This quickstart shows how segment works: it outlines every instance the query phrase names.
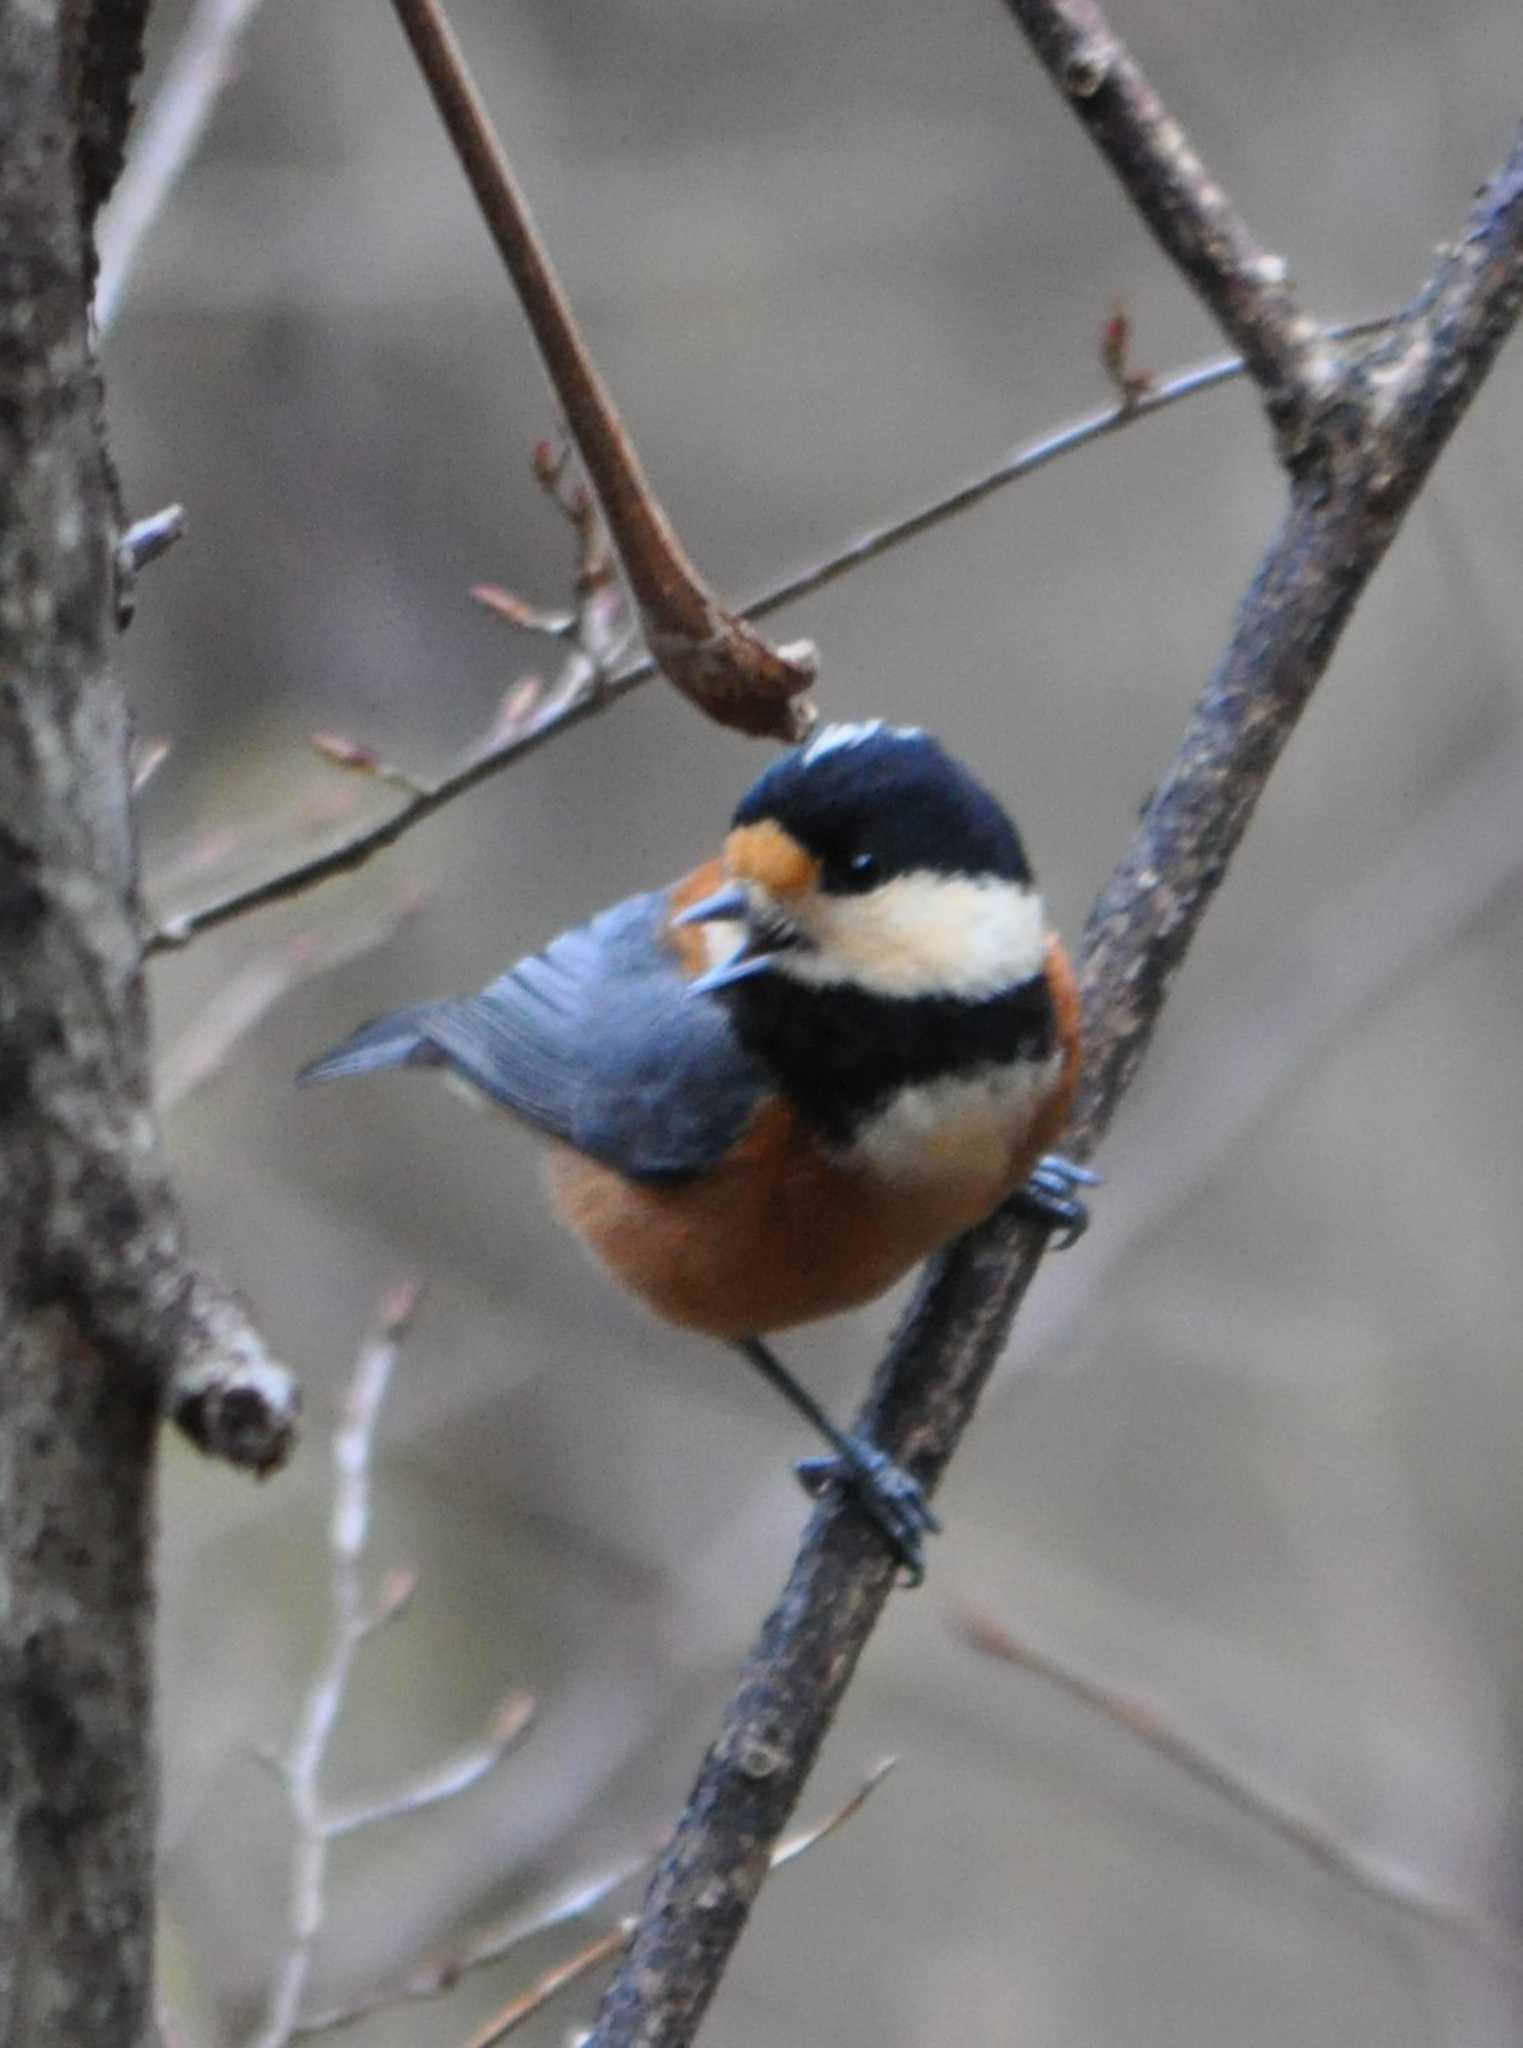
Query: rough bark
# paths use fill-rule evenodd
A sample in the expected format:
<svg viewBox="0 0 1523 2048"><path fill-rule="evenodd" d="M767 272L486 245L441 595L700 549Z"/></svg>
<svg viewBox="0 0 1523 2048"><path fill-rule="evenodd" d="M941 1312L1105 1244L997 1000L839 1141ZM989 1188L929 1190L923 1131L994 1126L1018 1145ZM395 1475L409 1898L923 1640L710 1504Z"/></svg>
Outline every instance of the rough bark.
<svg viewBox="0 0 1523 2048"><path fill-rule="evenodd" d="M0 9L0 2041L7 2048L129 2048L150 2036L154 1801L151 1705L153 1477L158 1418L167 1405L211 1438L228 1422L255 1453L244 1461L267 1467L290 1439L291 1391L233 1305L187 1263L151 1111L125 702L110 668L118 595L118 513L89 333L93 219L119 164L146 0L32 0Z"/></svg>

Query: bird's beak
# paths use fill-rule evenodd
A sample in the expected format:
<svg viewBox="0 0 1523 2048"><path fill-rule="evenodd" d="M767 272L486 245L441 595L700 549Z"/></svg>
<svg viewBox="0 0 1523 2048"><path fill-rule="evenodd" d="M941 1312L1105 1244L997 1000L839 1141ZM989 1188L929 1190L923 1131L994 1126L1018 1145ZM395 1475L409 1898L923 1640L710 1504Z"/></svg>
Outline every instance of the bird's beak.
<svg viewBox="0 0 1523 2048"><path fill-rule="evenodd" d="M705 922L726 921L745 921L749 907L749 900L743 885L736 883L727 883L709 896L687 907L675 916L673 923L678 926L686 926Z"/></svg>
<svg viewBox="0 0 1523 2048"><path fill-rule="evenodd" d="M687 984L687 993L696 995L710 993L769 970L780 947L777 936L749 927L743 940L729 958ZM674 925L685 926L708 922L747 922L751 907L744 886L728 883L708 897L682 910L673 920Z"/></svg>

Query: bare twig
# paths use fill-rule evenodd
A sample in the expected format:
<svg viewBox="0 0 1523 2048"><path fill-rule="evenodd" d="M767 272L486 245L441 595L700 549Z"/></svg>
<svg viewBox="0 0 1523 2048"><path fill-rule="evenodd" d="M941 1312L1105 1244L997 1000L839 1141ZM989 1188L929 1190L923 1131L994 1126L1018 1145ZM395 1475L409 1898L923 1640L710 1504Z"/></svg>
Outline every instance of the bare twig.
<svg viewBox="0 0 1523 2048"><path fill-rule="evenodd" d="M652 492L610 393L593 363L439 0L392 1L493 239L514 283L540 353L599 501L639 611L650 650L668 678L710 717L752 735L796 740L807 729L814 712L800 700L816 677L814 650L806 642L775 650L721 602L699 577Z"/></svg>
<svg viewBox="0 0 1523 2048"><path fill-rule="evenodd" d="M401 1984L358 2002L309 2017L295 2029L301 2036L333 2031L400 2004L435 1998L450 1990L468 1973L502 1960L515 1950L561 1926L588 1919L617 1890L650 1867L660 1852L656 1849L582 1883L550 1904L512 1917L433 1959ZM634 1924L627 1919L539 1979L493 2019L497 2033L478 2038L500 2039L555 1995L616 1951ZM854 1818L897 1761L890 1756L877 1763L851 1797L826 1817L777 1844L770 1867L775 1871L803 1856Z"/></svg>
<svg viewBox="0 0 1523 2048"><path fill-rule="evenodd" d="M320 1775L342 1706L355 1658L373 1628L365 1598L362 1565L370 1528L370 1462L377 1420L398 1348L416 1312L421 1290L415 1282L393 1288L381 1306L376 1333L361 1347L342 1417L333 1439L334 1491L330 1530L332 1622L328 1646L310 1685L289 1749L279 1768L290 1808L295 1840L287 1942L271 1988L264 2024L256 2037L255 2048L282 2048L292 2037L323 1917L330 1831L320 1792Z"/></svg>
<svg viewBox="0 0 1523 2048"><path fill-rule="evenodd" d="M254 2048L282 2048L299 2034L318 2030L326 2021L304 2022L299 2013L324 1916L328 1856L334 1841L370 1826L421 1813L472 1788L516 1746L531 1725L535 1701L518 1690L500 1704L482 1740L396 1791L342 1807L328 1807L321 1794L321 1776L359 1651L370 1638L401 1615L416 1585L414 1572L392 1572L373 1603L365 1597L363 1564L370 1531L370 1470L376 1424L397 1353L415 1314L422 1289L412 1281L393 1288L380 1305L376 1329L358 1355L343 1415L333 1437L334 1490L330 1529L332 1620L328 1644L309 1688L286 1756L268 1759L286 1793L295 1839L287 1937Z"/></svg>
<svg viewBox="0 0 1523 2048"><path fill-rule="evenodd" d="M168 1115L223 1074L242 1039L293 989L388 942L413 915L423 899L416 894L370 918L329 931L301 933L253 959L232 974L174 1040L157 1063L155 1094L160 1113Z"/></svg>
<svg viewBox="0 0 1523 2048"><path fill-rule="evenodd" d="M570 608L552 612L494 584L475 585L472 597L509 624L571 647L580 659L569 662L557 700L604 689L636 636L606 526L595 497L585 485L563 486L569 449L564 443L559 453L543 440L535 444L533 474L547 498L570 527L577 544L577 561Z"/></svg>
<svg viewBox="0 0 1523 2048"><path fill-rule="evenodd" d="M1343 1840L1327 1821L1307 1807L1260 1784L1185 1729L1160 1706L1083 1673L982 1612L963 1607L955 1612L957 1630L975 1650L1037 1677L1138 1740L1195 1781L1256 1822L1266 1826L1317 1865L1380 1904L1413 1914L1445 1933L1476 1944L1514 1971L1523 1970L1523 1944L1513 1931L1470 1905L1437 1894L1420 1879Z"/></svg>
<svg viewBox="0 0 1523 2048"><path fill-rule="evenodd" d="M307 2016L295 2029L301 2037L334 2031L403 2004L429 2000L449 1992L464 1976L503 1959L518 1948L559 1927L589 1919L614 1892L652 1866L659 1851L654 1850L583 1883L549 1904L501 1922L425 1962L403 1982L379 1989L361 1999Z"/></svg>
<svg viewBox="0 0 1523 2048"><path fill-rule="evenodd" d="M499 1707L482 1739L407 1784L371 1801L328 1809L325 1825L330 1840L397 1818L410 1817L460 1796L487 1776L522 1739L532 1724L536 1703L530 1694L515 1690Z"/></svg>
<svg viewBox="0 0 1523 2048"><path fill-rule="evenodd" d="M547 1972L526 1993L519 1995L469 2040L468 2048L492 2048L539 2011L552 1997L617 1952L633 1931L636 1923L630 1918L564 1963ZM768 1868L773 1872L813 1849L853 1818L893 1766L894 1758L881 1761L864 1783L838 1811L773 1850Z"/></svg>
<svg viewBox="0 0 1523 2048"><path fill-rule="evenodd" d="M648 658L617 674L596 692L559 689L526 726L515 721L499 743L470 753L461 766L377 824L359 830L325 851L166 919L144 942L149 955L175 950L219 926L304 893L363 866L449 804L543 747L561 733L599 714L658 673ZM976 506L1000 490L1116 432L1246 374L1241 358L1222 358L1164 379L1132 404L1115 404L1021 447L992 467L898 520L862 534L826 559L771 586L746 607L746 616L762 619L824 588ZM1329 330L1349 339L1375 334L1391 326L1391 315Z"/></svg>
<svg viewBox="0 0 1523 2048"><path fill-rule="evenodd" d="M1148 806L1130 851L1099 898L1086 927L1083 981L1087 1057L1078 1108L1064 1148L1084 1159L1102 1135L1144 1055L1176 972L1233 855L1259 796L1363 589L1523 305L1523 132L1504 165L1481 194L1461 242L1390 337L1350 370L1343 394L1345 439L1313 474L1293 480L1289 508L1240 607L1227 651L1197 705L1172 766ZM605 1998L594 2037L597 2048L684 2048L693 2038L765 1874L768 1848L791 1811L893 1582L894 1565L862 1518L833 1500L817 1508L787 1587L743 1673L672 1845L655 1876L632 1945ZM935 1485L960 1439L1040 1260L1045 1234L1015 1207L1001 1213L932 1262L855 1427L929 1486Z"/></svg>
<svg viewBox="0 0 1523 2048"><path fill-rule="evenodd" d="M160 736L134 743L131 758L131 794L135 798L141 794L168 759L172 751L172 743L166 738Z"/></svg>
<svg viewBox="0 0 1523 2048"><path fill-rule="evenodd" d="M1099 354L1102 367L1117 392L1122 407L1131 411L1152 387L1154 382L1152 373L1136 369L1131 359L1131 322L1124 303L1118 299L1102 326Z"/></svg>
<svg viewBox="0 0 1523 2048"><path fill-rule="evenodd" d="M1299 309L1289 284L1286 262L1261 247L1111 28L1097 0L1006 0L1039 57L1121 182L1137 211L1174 264L1190 281L1241 353L1266 402L1287 453L1296 454L1313 414L1334 391L1341 365L1314 321Z"/></svg>
<svg viewBox="0 0 1523 2048"><path fill-rule="evenodd" d="M321 729L308 735L308 742L321 759L338 769L383 783L411 797L421 794L421 785L412 773L382 758L372 748L345 735Z"/></svg>
<svg viewBox="0 0 1523 2048"><path fill-rule="evenodd" d="M545 1971L525 1992L516 1996L468 2040L465 2048L492 2048L518 2029L560 1993L617 1955L634 1930L634 1919L626 1919L582 1948L569 1958Z"/></svg>
<svg viewBox="0 0 1523 2048"><path fill-rule="evenodd" d="M113 324L142 246L174 186L193 157L218 102L235 71L242 37L257 12L261 0L197 0L156 95L140 122L130 158L103 219L100 238L100 263L94 309L97 328L103 333Z"/></svg>

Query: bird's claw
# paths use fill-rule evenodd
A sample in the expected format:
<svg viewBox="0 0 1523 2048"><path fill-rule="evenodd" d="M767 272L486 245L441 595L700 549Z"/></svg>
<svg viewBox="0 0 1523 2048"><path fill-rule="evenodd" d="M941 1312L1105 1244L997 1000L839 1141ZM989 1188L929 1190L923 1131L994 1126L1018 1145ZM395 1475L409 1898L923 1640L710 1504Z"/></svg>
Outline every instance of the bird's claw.
<svg viewBox="0 0 1523 2048"><path fill-rule="evenodd" d="M1089 1224L1088 1207L1075 1193L1076 1188L1098 1186L1102 1178L1086 1167L1056 1152L1041 1157L1015 1199L1028 1214L1056 1228L1060 1234L1055 1239L1053 1249L1067 1249L1083 1235Z"/></svg>
<svg viewBox="0 0 1523 2048"><path fill-rule="evenodd" d="M849 1437L847 1454L818 1456L799 1460L794 1469L805 1491L817 1500L834 1484L849 1489L863 1513L873 1522L905 1571L907 1587L919 1586L925 1576L921 1538L938 1532L941 1526L918 1481L869 1441L861 1437Z"/></svg>

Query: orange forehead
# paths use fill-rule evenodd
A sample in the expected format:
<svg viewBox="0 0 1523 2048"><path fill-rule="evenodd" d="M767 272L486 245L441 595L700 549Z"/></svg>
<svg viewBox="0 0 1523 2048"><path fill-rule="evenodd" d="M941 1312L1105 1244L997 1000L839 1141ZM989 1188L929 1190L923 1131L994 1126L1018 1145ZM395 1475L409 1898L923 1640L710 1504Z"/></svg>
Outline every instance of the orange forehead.
<svg viewBox="0 0 1523 2048"><path fill-rule="evenodd" d="M725 866L736 879L757 884L779 899L797 899L819 883L820 862L774 820L766 819L731 830L725 842Z"/></svg>

